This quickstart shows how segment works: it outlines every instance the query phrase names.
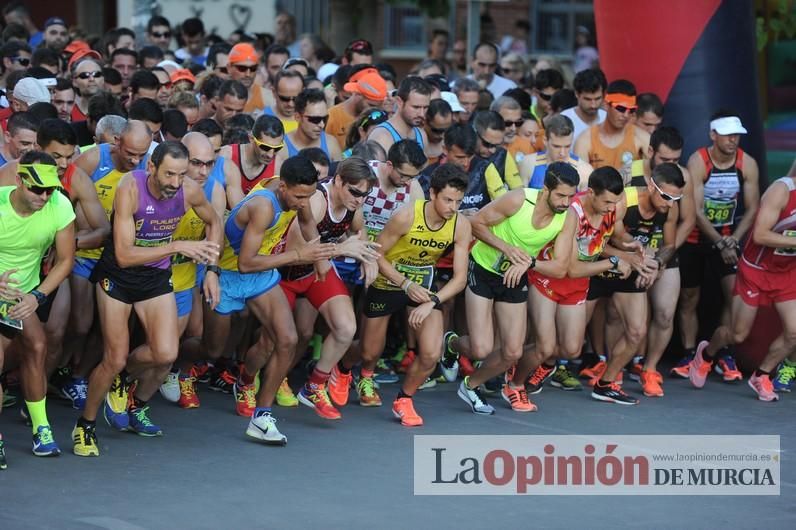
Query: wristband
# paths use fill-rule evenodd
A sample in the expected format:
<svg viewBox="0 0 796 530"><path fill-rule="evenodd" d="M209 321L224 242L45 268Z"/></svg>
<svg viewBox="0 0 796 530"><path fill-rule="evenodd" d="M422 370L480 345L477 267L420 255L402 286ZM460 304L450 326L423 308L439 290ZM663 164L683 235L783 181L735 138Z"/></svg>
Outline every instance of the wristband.
<svg viewBox="0 0 796 530"><path fill-rule="evenodd" d="M726 243L724 239L720 239L715 242L714 241L713 247L718 250L720 251L726 248Z"/></svg>
<svg viewBox="0 0 796 530"><path fill-rule="evenodd" d="M31 291L27 294L33 295L36 298L38 305L42 305L47 299L47 295L36 289L35 289Z"/></svg>
<svg viewBox="0 0 796 530"><path fill-rule="evenodd" d="M216 275L220 277L221 268L217 265L209 265L205 267L207 271L215 273Z"/></svg>
<svg viewBox="0 0 796 530"><path fill-rule="evenodd" d="M401 288L404 292L408 294L408 291L410 287L413 282L411 280L407 279L403 282Z"/></svg>

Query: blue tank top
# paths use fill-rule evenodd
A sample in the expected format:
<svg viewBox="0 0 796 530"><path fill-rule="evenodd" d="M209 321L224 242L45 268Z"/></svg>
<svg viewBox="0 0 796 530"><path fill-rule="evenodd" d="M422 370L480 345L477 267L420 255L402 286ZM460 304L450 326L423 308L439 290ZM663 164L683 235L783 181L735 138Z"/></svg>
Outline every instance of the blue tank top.
<svg viewBox="0 0 796 530"><path fill-rule="evenodd" d="M225 223L225 235L231 247L236 255L239 254L243 236L246 228L240 228L235 221L237 215L241 208L250 200L254 197L264 197L270 201L274 210L274 215L271 224L266 228L269 229L276 225L283 211L279 202L276 196L272 191L266 189L262 189L250 193L233 208L228 217Z"/></svg>
<svg viewBox="0 0 796 530"><path fill-rule="evenodd" d="M390 133L395 143L404 139L397 131L389 122L385 122L376 126L386 129ZM422 134L419 128L413 126L414 137L415 135L415 141L419 144L422 149L424 149L424 145L423 141Z"/></svg>
<svg viewBox="0 0 796 530"><path fill-rule="evenodd" d="M90 176L92 182L96 183L111 172L116 169L111 156L111 146L107 143L102 143L97 146L99 153L99 158L98 163L94 171ZM149 155L148 153L133 170L145 170Z"/></svg>
<svg viewBox="0 0 796 530"><path fill-rule="evenodd" d="M297 155L299 151L295 146L290 140L288 135L284 135L284 141L286 146L288 150L289 158ZM326 138L325 132L320 138L321 143L320 148L326 153L327 157L331 160L331 156L329 152L327 143Z"/></svg>
<svg viewBox="0 0 796 530"><path fill-rule="evenodd" d="M545 163L536 165L533 172L528 185L529 188L538 189L543 189L545 175L549 162L547 158L546 152L543 151L536 154L538 161L543 155ZM579 159L574 153L570 153L570 158L574 161L578 161Z"/></svg>
<svg viewBox="0 0 796 530"><path fill-rule="evenodd" d="M7 161L1 153L0 152L0 166L6 165Z"/></svg>
<svg viewBox="0 0 796 530"><path fill-rule="evenodd" d="M224 169L225 160L223 156L217 156L213 169L209 174L204 186L204 190L208 200L211 200L212 195L213 185L216 181L224 190L226 187Z"/></svg>

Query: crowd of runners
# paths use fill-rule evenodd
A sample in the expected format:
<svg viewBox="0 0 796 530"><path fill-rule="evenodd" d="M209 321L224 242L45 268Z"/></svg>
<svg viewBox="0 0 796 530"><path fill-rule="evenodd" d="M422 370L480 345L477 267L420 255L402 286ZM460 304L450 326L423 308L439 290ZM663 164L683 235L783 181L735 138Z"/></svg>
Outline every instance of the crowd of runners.
<svg viewBox="0 0 796 530"><path fill-rule="evenodd" d="M268 46L239 31L228 42L206 35L201 19L184 20L178 33L164 17L152 17L138 46L134 31L118 27L91 44L70 35L63 19L52 18L34 35L25 8L13 2L3 13L0 172L0 343L4 420L29 422L36 456L58 455L67 435L51 430L45 405L47 394L70 400L76 412L71 442L76 456L98 456L99 416L113 429L154 437L163 434L150 405L196 408L207 389L225 392L247 435L270 445L287 443L277 426L279 407L307 406L324 419L339 421L352 401L368 408L386 405L402 426L424 425L412 396L445 381L475 415L545 412L530 398L549 386L622 406L639 404L638 394L659 399L678 377L701 389L712 371L723 382L742 381L732 348L748 337L759 307L774 304L784 327L747 383L761 401L772 401L792 387L796 362L796 175L775 180L761 197L757 161L738 146L747 131L736 111L716 108L697 152L683 152L683 132L663 124L664 106L656 94L638 93L631 79L607 79L599 68L582 69L569 82L556 67L516 74L497 45L485 41L452 62L445 61L446 36L441 57L428 58L400 79L364 39L353 40L337 60L300 57L288 14L276 20L284 35ZM722 294L710 302L722 321L709 341L698 342L700 289L714 281ZM677 363L666 374L660 367L678 323ZM7 465L0 437L0 467Z"/></svg>

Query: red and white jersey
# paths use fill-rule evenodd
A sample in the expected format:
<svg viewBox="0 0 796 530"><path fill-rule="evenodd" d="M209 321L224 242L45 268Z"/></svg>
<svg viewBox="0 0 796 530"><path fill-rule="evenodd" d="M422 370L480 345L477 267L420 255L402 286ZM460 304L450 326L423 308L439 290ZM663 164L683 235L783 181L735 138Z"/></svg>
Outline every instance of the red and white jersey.
<svg viewBox="0 0 796 530"><path fill-rule="evenodd" d="M365 225L368 235L371 240L375 240L395 211L396 211L405 204L409 202L410 190L408 185L401 186L388 195L380 187L379 183L377 182L372 188L363 205L363 210Z"/></svg>
<svg viewBox="0 0 796 530"><path fill-rule="evenodd" d="M792 248L776 248L768 247L757 244L750 238L747 242L742 256L745 262L754 268L771 272L786 272L796 268L796 245ZM784 183L787 187L789 195L786 206L781 210L778 220L772 228L772 231L789 236L796 236L796 183L793 178L785 177L779 179L774 183Z"/></svg>

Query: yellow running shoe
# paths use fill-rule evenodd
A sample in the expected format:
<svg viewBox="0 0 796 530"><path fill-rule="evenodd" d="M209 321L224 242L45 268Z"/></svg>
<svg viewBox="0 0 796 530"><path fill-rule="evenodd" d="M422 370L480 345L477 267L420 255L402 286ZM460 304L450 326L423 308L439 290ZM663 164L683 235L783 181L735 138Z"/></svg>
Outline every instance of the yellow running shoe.
<svg viewBox="0 0 796 530"><path fill-rule="evenodd" d="M289 385L287 377L285 378L278 389L276 395L276 401L279 406L286 407L297 407L299 404L298 400Z"/></svg>
<svg viewBox="0 0 796 530"><path fill-rule="evenodd" d="M99 456L99 452L95 430L94 428L86 428L77 424L76 424L72 432L72 436L74 444L73 451L75 455L87 457L92 456Z"/></svg>

